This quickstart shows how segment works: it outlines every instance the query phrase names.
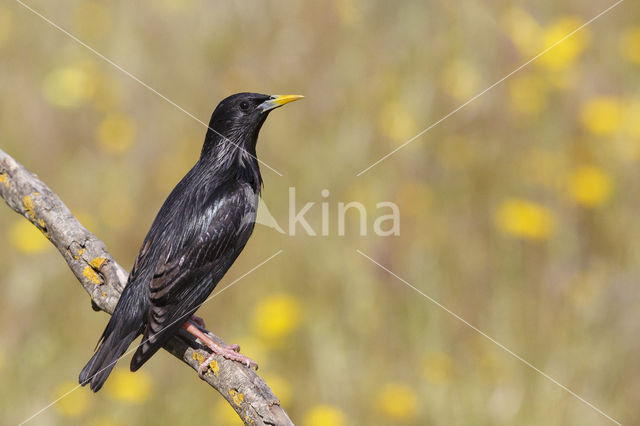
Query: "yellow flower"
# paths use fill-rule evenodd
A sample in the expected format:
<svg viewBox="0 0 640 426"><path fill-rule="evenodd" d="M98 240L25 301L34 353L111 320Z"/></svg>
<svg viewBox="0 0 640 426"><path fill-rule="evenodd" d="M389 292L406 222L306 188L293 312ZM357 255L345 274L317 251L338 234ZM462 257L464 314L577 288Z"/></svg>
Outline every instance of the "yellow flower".
<svg viewBox="0 0 640 426"><path fill-rule="evenodd" d="M133 404L141 404L149 398L152 388L152 381L149 374L141 370L134 373L123 369L115 369L111 375L105 386L105 391L108 396L115 400Z"/></svg>
<svg viewBox="0 0 640 426"><path fill-rule="evenodd" d="M87 391L83 389L79 389L77 383L68 381L70 382L63 382L54 389L53 398L56 399L61 398L54 406L57 411L62 415L66 417L77 417L83 414L87 411L92 400L92 398Z"/></svg>
<svg viewBox="0 0 640 426"><path fill-rule="evenodd" d="M99 39L108 33L111 27L111 17L108 8L102 3L94 1L84 1L79 3L75 11L73 24L75 32L83 39Z"/></svg>
<svg viewBox="0 0 640 426"><path fill-rule="evenodd" d="M94 91L95 86L93 80L84 68L80 66L70 66L57 69L48 74L44 79L42 89L43 95L48 102L55 106L68 108L78 106L85 102L90 98Z"/></svg>
<svg viewBox="0 0 640 426"><path fill-rule="evenodd" d="M583 24L582 19L575 17L563 17L552 23L549 27L545 29L543 38L545 47L556 45L540 57L539 62L550 69L557 70L565 68L573 64L579 56L586 48L588 44L590 36L587 29L584 28L568 37L567 36Z"/></svg>
<svg viewBox="0 0 640 426"><path fill-rule="evenodd" d="M46 250L50 247L50 244L46 237L31 223L23 219L19 219L13 223L10 229L10 239L13 244L20 252L28 254L33 254L42 252Z"/></svg>
<svg viewBox="0 0 640 426"><path fill-rule="evenodd" d="M305 415L303 423L304 426L343 426L347 424L346 417L342 411L329 405L315 405Z"/></svg>
<svg viewBox="0 0 640 426"><path fill-rule="evenodd" d="M477 93L480 82L480 77L478 72L472 64L463 60L455 60L444 67L442 75L442 82L444 90L450 95L459 100L466 100Z"/></svg>
<svg viewBox="0 0 640 426"><path fill-rule="evenodd" d="M253 314L253 322L256 333L263 338L273 341L287 336L299 326L301 319L301 308L297 299L290 295L286 294L276 294L266 298L259 303L256 307Z"/></svg>
<svg viewBox="0 0 640 426"><path fill-rule="evenodd" d="M536 54L541 50L540 41L542 37L542 29L538 22L528 13L525 10L517 8L511 8L502 17L501 22L504 29L523 56L532 56Z"/></svg>
<svg viewBox="0 0 640 426"><path fill-rule="evenodd" d="M640 26L636 26L628 29L621 35L618 44L621 55L630 61L640 64Z"/></svg>
<svg viewBox="0 0 640 426"><path fill-rule="evenodd" d="M611 178L602 170L593 166L584 165L579 167L573 171L570 179L570 183L569 187L571 196L580 204L591 207L602 205L609 199L612 191L612 186Z"/></svg>
<svg viewBox="0 0 640 426"><path fill-rule="evenodd" d="M581 108L581 120L586 129L596 136L610 136L618 132L623 121L624 117L624 107L621 101L613 97L596 97L587 101Z"/></svg>
<svg viewBox="0 0 640 426"><path fill-rule="evenodd" d="M543 79L536 75L519 75L512 78L509 82L509 98L511 106L518 111L527 114L536 114L546 108L548 101L548 89Z"/></svg>
<svg viewBox="0 0 640 426"><path fill-rule="evenodd" d="M285 379L281 376L273 374L264 373L262 377L267 384L272 390L275 395L280 401L282 406L286 407L290 403L292 395L292 388L290 383Z"/></svg>
<svg viewBox="0 0 640 426"><path fill-rule="evenodd" d="M12 33L13 25L13 15L12 11L6 4L2 3L0 6L0 46L10 39Z"/></svg>
<svg viewBox="0 0 640 426"><path fill-rule="evenodd" d="M115 154L123 153L130 147L136 135L136 125L129 117L119 114L111 114L103 119L99 126L97 136L101 147L104 151Z"/></svg>
<svg viewBox="0 0 640 426"><path fill-rule="evenodd" d="M412 114L404 103L394 101L386 102L378 118L378 126L385 136L395 141L404 143L407 139L413 136L416 132L416 124Z"/></svg>
<svg viewBox="0 0 640 426"><path fill-rule="evenodd" d="M399 383L388 383L382 387L376 399L380 412L390 419L397 421L406 421L415 417L417 410L417 399L413 390L406 385Z"/></svg>
<svg viewBox="0 0 640 426"><path fill-rule="evenodd" d="M514 198L509 198L501 203L496 213L495 220L499 229L508 234L525 239L538 240L547 238L553 233L555 222L554 216L552 211L535 203L526 200Z"/></svg>
<svg viewBox="0 0 640 426"><path fill-rule="evenodd" d="M422 375L429 383L436 384L443 384L449 381L453 372L453 362L449 356L441 352L431 352L424 355L422 362Z"/></svg>

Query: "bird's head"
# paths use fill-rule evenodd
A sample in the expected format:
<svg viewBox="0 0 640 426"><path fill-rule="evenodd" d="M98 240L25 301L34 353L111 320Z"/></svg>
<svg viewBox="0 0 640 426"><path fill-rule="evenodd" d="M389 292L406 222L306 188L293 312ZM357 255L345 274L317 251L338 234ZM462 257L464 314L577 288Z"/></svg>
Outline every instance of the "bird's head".
<svg viewBox="0 0 640 426"><path fill-rule="evenodd" d="M210 129L207 136L213 139L225 139L246 149L254 154L255 146L259 131L270 111L288 103L304 97L299 95L268 95L253 93L239 93L230 96L221 101L214 111L209 124Z"/></svg>

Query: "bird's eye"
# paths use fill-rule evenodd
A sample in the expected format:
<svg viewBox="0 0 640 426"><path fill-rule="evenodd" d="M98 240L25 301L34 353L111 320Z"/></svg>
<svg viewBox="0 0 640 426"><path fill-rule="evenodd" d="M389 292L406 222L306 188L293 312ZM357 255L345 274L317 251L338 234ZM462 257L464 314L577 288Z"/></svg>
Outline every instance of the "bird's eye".
<svg viewBox="0 0 640 426"><path fill-rule="evenodd" d="M240 103L240 106L241 110L246 111L249 109L249 103L245 101L244 101Z"/></svg>

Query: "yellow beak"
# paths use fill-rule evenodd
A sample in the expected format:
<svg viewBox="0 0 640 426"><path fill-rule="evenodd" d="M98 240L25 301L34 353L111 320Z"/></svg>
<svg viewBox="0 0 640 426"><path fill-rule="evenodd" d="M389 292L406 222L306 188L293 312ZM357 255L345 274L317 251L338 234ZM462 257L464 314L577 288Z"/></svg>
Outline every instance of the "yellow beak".
<svg viewBox="0 0 640 426"><path fill-rule="evenodd" d="M270 99L262 103L259 107L264 112L274 109L291 102L304 98L304 96L300 95L273 95Z"/></svg>

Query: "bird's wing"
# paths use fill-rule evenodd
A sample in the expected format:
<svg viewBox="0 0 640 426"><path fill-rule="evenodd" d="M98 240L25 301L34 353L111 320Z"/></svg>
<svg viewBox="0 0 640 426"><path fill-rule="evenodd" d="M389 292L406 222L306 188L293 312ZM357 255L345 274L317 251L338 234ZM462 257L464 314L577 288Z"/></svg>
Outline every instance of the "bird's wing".
<svg viewBox="0 0 640 426"><path fill-rule="evenodd" d="M155 266L153 275L148 287L148 295L150 303L147 319L147 327L142 344L132 361L132 367L142 365L162 344L171 335L181 326L206 299L241 251L253 230L256 204L254 192L240 188L236 190L212 195L204 210L190 218L180 218L189 225L182 232L181 236L173 235L177 243L169 243Z"/></svg>

